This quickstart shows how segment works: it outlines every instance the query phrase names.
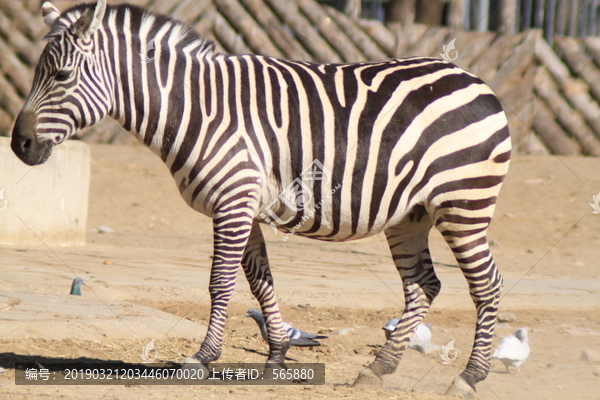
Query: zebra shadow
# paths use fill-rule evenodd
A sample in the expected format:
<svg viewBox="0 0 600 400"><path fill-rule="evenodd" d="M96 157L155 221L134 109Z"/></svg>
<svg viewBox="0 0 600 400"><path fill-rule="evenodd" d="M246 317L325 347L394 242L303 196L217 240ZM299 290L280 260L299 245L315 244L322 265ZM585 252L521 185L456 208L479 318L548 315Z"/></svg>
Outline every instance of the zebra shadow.
<svg viewBox="0 0 600 400"><path fill-rule="evenodd" d="M130 363L118 360L109 360L85 357L71 358L66 358L48 357L36 355L27 355L8 352L4 353L0 353L0 368L9 369L36 368L45 368L51 371L60 371L69 368L81 368L87 366L92 367L100 364L105 368L133 369L132 368L143 370L146 369L169 368L181 368L182 364L171 362L139 363Z"/></svg>

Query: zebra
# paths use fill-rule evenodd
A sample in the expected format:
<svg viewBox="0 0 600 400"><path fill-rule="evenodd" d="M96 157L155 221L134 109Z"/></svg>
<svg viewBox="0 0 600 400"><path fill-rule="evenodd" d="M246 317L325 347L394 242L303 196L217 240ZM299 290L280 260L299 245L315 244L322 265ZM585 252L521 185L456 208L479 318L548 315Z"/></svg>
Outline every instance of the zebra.
<svg viewBox="0 0 600 400"><path fill-rule="evenodd" d="M449 62L423 57L340 64L322 64L286 60L257 55L229 55L215 52L215 45L176 20L130 5L109 5L104 1L80 4L61 12L48 2L41 9L49 29L48 42L37 65L31 91L15 123L10 147L26 165L44 164L55 146L109 114L160 157L168 167L184 200L194 209L213 219L214 246L209 285L211 307L208 331L199 350L185 362L208 364L221 356L226 312L240 264L266 319L269 349L268 363L283 364L290 342L284 331L260 223L286 233L326 241L351 241L384 232L403 285L405 307L396 327L372 363L359 373L354 385L380 385L384 375L395 371L412 335L440 291L428 245L428 235L434 225L450 247L467 281L478 314L473 348L466 367L450 386L447 393L473 397L476 383L486 378L490 367L490 350L503 281L488 246L487 233L501 186L508 169L511 147L507 120L499 100L481 79ZM152 46L154 54L144 52Z"/></svg>

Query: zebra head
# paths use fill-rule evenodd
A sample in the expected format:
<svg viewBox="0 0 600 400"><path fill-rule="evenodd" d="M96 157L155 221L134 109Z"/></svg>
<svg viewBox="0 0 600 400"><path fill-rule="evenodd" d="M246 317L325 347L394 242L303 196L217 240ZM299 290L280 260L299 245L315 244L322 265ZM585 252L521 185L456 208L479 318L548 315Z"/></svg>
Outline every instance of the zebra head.
<svg viewBox="0 0 600 400"><path fill-rule="evenodd" d="M41 7L45 22L50 28L50 32L44 37L48 42L38 62L31 91L17 118L12 135L11 147L18 158L28 165L36 165L44 163L51 154L53 146L59 144L86 126L91 126L107 115L110 106L111 86L102 72L98 35L93 34L100 28L106 9L106 0L100 0L95 4L86 4L73 7L62 14L51 4L47 2Z"/></svg>

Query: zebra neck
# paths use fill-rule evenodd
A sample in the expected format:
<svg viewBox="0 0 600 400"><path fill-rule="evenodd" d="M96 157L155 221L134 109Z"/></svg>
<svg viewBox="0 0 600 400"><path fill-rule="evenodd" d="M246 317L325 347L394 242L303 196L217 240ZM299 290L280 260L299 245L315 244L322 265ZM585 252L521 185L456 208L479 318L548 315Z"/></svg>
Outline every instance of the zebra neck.
<svg viewBox="0 0 600 400"><path fill-rule="evenodd" d="M134 24L135 13L142 11L134 7L130 7L131 14L125 13L123 19L131 18L130 24L124 24L117 28L118 32L106 32L107 36L111 36L111 40L106 40L108 57L106 68L112 71L114 78L114 99L110 115L151 149L165 160L170 152L178 150L172 146L181 142L181 136L192 130L198 132L202 117L201 102L205 94L200 91L199 77L207 67L206 59L211 58L215 43L205 40L179 22L146 14L137 17L142 21ZM117 7L115 13L123 11L121 7Z"/></svg>

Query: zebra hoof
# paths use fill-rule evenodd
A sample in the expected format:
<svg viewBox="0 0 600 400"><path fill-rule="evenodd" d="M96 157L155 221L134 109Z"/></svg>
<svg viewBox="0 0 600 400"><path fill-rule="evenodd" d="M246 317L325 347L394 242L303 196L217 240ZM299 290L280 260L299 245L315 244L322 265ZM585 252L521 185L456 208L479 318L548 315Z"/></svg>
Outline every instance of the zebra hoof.
<svg viewBox="0 0 600 400"><path fill-rule="evenodd" d="M461 376L457 376L445 394L447 396L456 396L465 399L476 399L476 392Z"/></svg>
<svg viewBox="0 0 600 400"><path fill-rule="evenodd" d="M180 369L189 371L189 376L193 379L200 379L198 380L208 379L209 373L208 367L208 363L203 363L199 360L193 356L186 358ZM185 374L187 377L188 373Z"/></svg>
<svg viewBox="0 0 600 400"><path fill-rule="evenodd" d="M359 374L353 385L354 387L373 388L381 388L383 385L383 380L378 376L369 368L364 368Z"/></svg>

